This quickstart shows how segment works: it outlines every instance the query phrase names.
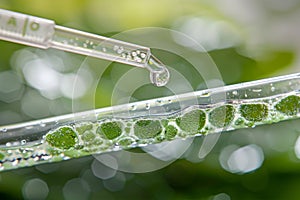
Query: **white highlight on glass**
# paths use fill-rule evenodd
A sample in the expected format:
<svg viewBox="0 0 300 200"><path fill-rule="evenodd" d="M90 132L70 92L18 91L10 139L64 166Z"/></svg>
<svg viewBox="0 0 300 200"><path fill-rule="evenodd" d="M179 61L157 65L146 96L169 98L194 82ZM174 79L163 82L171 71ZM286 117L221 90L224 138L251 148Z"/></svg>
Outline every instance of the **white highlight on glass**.
<svg viewBox="0 0 300 200"><path fill-rule="evenodd" d="M260 168L264 160L264 155L262 149L258 146L254 144L251 144L243 147L238 147L234 145L224 148L221 153L220 156L219 160L221 165L225 170L230 172L233 173L241 173L241 174L250 172Z"/></svg>
<svg viewBox="0 0 300 200"><path fill-rule="evenodd" d="M298 159L300 159L300 136L299 136L296 141L294 148L294 151Z"/></svg>

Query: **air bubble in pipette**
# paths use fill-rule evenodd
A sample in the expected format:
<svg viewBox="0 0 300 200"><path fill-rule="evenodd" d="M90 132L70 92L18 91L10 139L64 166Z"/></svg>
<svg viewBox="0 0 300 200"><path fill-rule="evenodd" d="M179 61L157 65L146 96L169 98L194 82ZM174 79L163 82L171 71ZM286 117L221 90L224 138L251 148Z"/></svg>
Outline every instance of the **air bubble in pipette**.
<svg viewBox="0 0 300 200"><path fill-rule="evenodd" d="M272 93L273 92L275 91L275 87L272 86L271 89Z"/></svg>

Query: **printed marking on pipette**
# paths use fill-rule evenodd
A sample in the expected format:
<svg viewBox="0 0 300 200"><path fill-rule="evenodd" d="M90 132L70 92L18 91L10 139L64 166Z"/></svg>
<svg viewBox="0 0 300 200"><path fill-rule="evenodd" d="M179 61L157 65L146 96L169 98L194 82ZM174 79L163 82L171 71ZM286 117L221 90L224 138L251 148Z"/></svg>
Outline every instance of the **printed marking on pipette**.
<svg viewBox="0 0 300 200"><path fill-rule="evenodd" d="M27 17L24 22L23 28L22 31L22 36L25 36L26 32L29 19Z"/></svg>
<svg viewBox="0 0 300 200"><path fill-rule="evenodd" d="M10 25L17 26L16 22L16 18L14 17L10 17L8 21L7 20L7 25Z"/></svg>

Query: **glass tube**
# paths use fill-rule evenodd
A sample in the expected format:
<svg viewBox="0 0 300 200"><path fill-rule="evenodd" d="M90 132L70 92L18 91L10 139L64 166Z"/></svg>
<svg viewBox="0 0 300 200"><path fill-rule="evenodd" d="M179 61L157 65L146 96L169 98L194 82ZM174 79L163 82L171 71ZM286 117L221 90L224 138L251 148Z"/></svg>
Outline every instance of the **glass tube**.
<svg viewBox="0 0 300 200"><path fill-rule="evenodd" d="M255 81L183 94L179 95L115 106L39 120L30 122L0 127L0 152L2 159L0 163L0 169L4 170L47 162L57 161L87 155L143 146L178 139L198 136L242 128L254 127L258 125L271 123L300 117L300 73ZM73 138L73 143L68 139L71 134ZM60 152L59 157L52 152ZM28 159L36 159L29 163ZM17 159L18 163L13 164Z"/></svg>

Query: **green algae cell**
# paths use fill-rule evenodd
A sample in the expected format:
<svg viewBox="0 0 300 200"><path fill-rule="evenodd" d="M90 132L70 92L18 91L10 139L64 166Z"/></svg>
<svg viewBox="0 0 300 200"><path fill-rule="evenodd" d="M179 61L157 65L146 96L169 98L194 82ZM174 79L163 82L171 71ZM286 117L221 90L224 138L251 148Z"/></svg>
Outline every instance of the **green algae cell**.
<svg viewBox="0 0 300 200"><path fill-rule="evenodd" d="M2 161L5 157L5 155L1 153L0 154L0 161Z"/></svg>
<svg viewBox="0 0 300 200"><path fill-rule="evenodd" d="M58 155L62 153L62 150L59 150L52 147L48 147L47 149L47 153L48 152L53 156Z"/></svg>
<svg viewBox="0 0 300 200"><path fill-rule="evenodd" d="M53 147L55 147L61 149L69 149L75 146L77 138L77 136L73 129L69 127L62 127L57 130L46 135L46 141Z"/></svg>
<svg viewBox="0 0 300 200"><path fill-rule="evenodd" d="M206 118L206 116L205 112L199 109L195 110L193 110L187 113L180 117L176 118L176 123L182 130L187 132L191 134L195 134L200 133L200 130L204 127Z"/></svg>
<svg viewBox="0 0 300 200"><path fill-rule="evenodd" d="M148 139L153 138L162 132L162 127L159 121L157 120L138 120L134 125L134 133L138 138L143 139Z"/></svg>
<svg viewBox="0 0 300 200"><path fill-rule="evenodd" d="M81 139L85 142L90 142L94 140L96 136L94 132L90 131L85 131L83 135L82 134Z"/></svg>
<svg viewBox="0 0 300 200"><path fill-rule="evenodd" d="M219 128L223 128L229 125L230 125L234 118L235 110L235 108L231 105L223 105L225 106L221 106L214 109L209 113L209 122L214 126Z"/></svg>
<svg viewBox="0 0 300 200"><path fill-rule="evenodd" d="M76 132L77 130L78 134L82 134L86 131L91 130L93 127L93 125L89 123L84 123L86 124L81 124L80 126L76 127Z"/></svg>
<svg viewBox="0 0 300 200"><path fill-rule="evenodd" d="M118 137L122 134L122 124L119 122L107 122L100 125L97 130L97 133L101 135L106 137L106 138L110 140L114 139Z"/></svg>
<svg viewBox="0 0 300 200"><path fill-rule="evenodd" d="M178 132L177 128L172 125L168 125L165 130L165 137L169 140L175 137L176 136Z"/></svg>
<svg viewBox="0 0 300 200"><path fill-rule="evenodd" d="M254 122L258 122L263 120L264 119L268 116L268 109L267 105L263 104L244 104L240 106L240 108L241 116L245 118L246 120Z"/></svg>
<svg viewBox="0 0 300 200"><path fill-rule="evenodd" d="M64 155L71 158L78 158L86 155L90 155L89 154L85 152L72 149L70 150L64 151Z"/></svg>
<svg viewBox="0 0 300 200"><path fill-rule="evenodd" d="M104 144L103 140L102 140L99 138L95 138L95 139L89 142L85 142L82 151L91 153L99 151L100 148L103 148L103 142Z"/></svg>
<svg viewBox="0 0 300 200"><path fill-rule="evenodd" d="M133 142L134 144L134 140L131 138L124 138L120 140L119 139L118 144L123 147L127 147L131 145Z"/></svg>
<svg viewBox="0 0 300 200"><path fill-rule="evenodd" d="M167 127L168 125L168 120L166 119L162 119L161 122L162 126Z"/></svg>
<svg viewBox="0 0 300 200"><path fill-rule="evenodd" d="M275 105L276 110L278 110L280 112L290 116L296 115L300 110L300 97L298 96L293 95L282 99L280 102Z"/></svg>

